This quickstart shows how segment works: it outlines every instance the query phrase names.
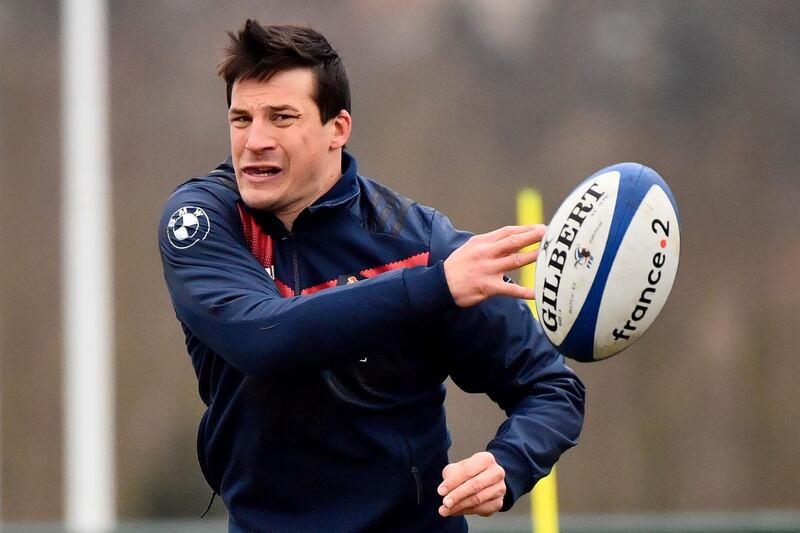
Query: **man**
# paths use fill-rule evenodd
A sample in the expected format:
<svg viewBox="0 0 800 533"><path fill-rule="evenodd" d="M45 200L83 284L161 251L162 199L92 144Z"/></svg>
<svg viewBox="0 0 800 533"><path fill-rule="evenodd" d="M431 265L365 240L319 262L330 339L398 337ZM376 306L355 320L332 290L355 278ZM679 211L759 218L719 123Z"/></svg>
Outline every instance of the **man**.
<svg viewBox="0 0 800 533"><path fill-rule="evenodd" d="M230 531L310 532L385 531L466 531L465 514L490 515L511 505L551 468L562 452L575 444L582 424L584 392L581 382L547 343L522 298L533 298L532 291L503 280L503 272L534 261L537 253L520 249L541 239L544 227L509 227L476 237L454 230L444 215L406 199L357 173L355 158L343 150L352 129L348 80L339 57L323 36L309 29L286 26L265 27L250 19L233 39L220 73L227 83L232 157L207 176L183 183L167 202L160 225L160 248L167 283L207 408L199 427L197 456L206 479L228 508ZM487 393L509 416L486 451L448 465L449 435L445 426L443 382L448 375L466 391Z"/></svg>

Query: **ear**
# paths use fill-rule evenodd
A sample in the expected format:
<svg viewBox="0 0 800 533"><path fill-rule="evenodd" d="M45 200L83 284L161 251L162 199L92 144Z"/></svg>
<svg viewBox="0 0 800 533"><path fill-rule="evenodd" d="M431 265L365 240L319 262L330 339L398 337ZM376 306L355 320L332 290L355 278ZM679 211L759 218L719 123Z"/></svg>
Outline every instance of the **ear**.
<svg viewBox="0 0 800 533"><path fill-rule="evenodd" d="M344 147L349 139L352 126L352 116L345 110L341 110L338 115L331 120L333 131L333 133L329 147L332 150Z"/></svg>

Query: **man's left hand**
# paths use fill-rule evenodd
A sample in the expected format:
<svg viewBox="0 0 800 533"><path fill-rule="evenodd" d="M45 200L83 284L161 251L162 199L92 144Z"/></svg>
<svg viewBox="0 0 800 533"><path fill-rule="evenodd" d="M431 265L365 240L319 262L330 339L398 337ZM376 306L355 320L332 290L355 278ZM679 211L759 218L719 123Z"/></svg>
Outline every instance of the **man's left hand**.
<svg viewBox="0 0 800 533"><path fill-rule="evenodd" d="M467 459L447 465L442 471L443 481L438 488L439 495L443 497L443 504L439 509L440 516L448 516L475 514L488 517L501 509L506 491L505 479L505 471L496 461L494 456L489 452L480 452Z"/></svg>

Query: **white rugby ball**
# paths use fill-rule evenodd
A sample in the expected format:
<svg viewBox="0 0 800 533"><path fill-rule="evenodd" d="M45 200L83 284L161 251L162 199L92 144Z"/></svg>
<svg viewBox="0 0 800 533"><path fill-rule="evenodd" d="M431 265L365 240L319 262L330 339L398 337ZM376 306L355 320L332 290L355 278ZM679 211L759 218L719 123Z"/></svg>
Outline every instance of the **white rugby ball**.
<svg viewBox="0 0 800 533"><path fill-rule="evenodd" d="M582 362L602 360L618 353L632 344L648 329L662 309L673 285L679 261L680 231L677 208L673 195L663 179L652 169L641 164L628 162L610 166L594 174L580 184L563 202L551 220L541 244L535 279L536 308L541 326L550 342L564 355Z"/></svg>

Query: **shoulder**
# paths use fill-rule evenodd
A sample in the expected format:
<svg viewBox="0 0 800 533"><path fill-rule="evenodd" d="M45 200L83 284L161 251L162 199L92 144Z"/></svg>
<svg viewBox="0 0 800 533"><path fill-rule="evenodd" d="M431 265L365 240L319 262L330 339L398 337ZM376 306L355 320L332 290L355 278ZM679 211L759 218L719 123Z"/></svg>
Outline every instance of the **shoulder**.
<svg viewBox="0 0 800 533"><path fill-rule="evenodd" d="M220 214L231 215L238 214L237 204L241 201L234 176L220 175L215 171L209 175L190 178L175 188L165 203L162 213L162 217L171 215L177 210L188 205L206 209L210 209Z"/></svg>
<svg viewBox="0 0 800 533"><path fill-rule="evenodd" d="M420 240L429 241L436 210L431 207L423 205L396 192L390 188L370 178L358 175L361 192L361 202L362 216L368 228L373 232L388 234L410 240Z"/></svg>
<svg viewBox="0 0 800 533"><path fill-rule="evenodd" d="M220 230L227 235L238 235L241 230L241 220L238 206L241 200L233 180L232 184L217 176L192 177L175 189L165 202L160 216L158 233L161 240L169 239L171 244L176 245L183 235L183 228L192 235L205 236L211 229ZM178 248L185 243L179 241Z"/></svg>
<svg viewBox="0 0 800 533"><path fill-rule="evenodd" d="M192 177L176 187L167 200L166 205L168 206L187 201L195 201L217 203L223 205L235 205L241 198L235 187L235 181L230 181L226 178L211 175L207 176Z"/></svg>

